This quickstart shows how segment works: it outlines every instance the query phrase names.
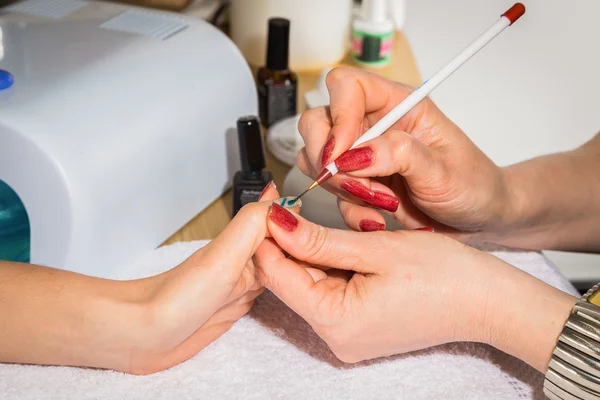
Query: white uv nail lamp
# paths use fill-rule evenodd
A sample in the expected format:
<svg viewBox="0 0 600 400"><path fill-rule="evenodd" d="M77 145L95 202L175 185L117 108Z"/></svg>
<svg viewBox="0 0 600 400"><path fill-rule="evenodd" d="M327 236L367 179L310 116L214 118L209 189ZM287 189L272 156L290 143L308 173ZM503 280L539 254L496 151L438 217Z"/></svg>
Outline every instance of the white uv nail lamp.
<svg viewBox="0 0 600 400"><path fill-rule="evenodd" d="M63 0L25 0L0 9L1 44L0 77L0 259L32 262L96 276L108 276L144 253L155 248L224 192L239 166L235 125L240 115L257 114L256 90L250 69L239 51L225 35L206 22L181 15L97 1Z"/></svg>

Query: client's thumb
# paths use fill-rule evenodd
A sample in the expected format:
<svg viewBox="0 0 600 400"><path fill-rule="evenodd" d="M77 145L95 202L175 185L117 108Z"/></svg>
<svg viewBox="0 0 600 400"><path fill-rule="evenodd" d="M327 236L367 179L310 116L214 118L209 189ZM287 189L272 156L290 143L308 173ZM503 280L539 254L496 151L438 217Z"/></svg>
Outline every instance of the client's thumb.
<svg viewBox="0 0 600 400"><path fill-rule="evenodd" d="M258 202L245 205L219 235L197 253L190 257L189 262L201 265L204 271L209 270L216 285L228 286L234 285L250 259L268 234L266 222L270 201L275 199L280 195L272 181L264 190Z"/></svg>

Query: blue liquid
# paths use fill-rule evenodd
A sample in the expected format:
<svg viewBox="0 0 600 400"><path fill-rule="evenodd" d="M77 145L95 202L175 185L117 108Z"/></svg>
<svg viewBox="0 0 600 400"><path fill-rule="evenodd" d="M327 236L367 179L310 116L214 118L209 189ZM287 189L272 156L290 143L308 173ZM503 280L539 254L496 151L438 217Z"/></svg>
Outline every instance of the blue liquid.
<svg viewBox="0 0 600 400"><path fill-rule="evenodd" d="M26 262L30 262L30 227L28 215L23 204L17 194L4 182L0 179L0 260L5 261Z"/></svg>

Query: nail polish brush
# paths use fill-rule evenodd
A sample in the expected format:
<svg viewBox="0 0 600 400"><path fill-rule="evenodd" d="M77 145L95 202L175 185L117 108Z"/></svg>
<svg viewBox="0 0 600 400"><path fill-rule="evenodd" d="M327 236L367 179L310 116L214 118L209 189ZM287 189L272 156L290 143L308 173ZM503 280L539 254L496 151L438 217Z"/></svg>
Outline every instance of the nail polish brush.
<svg viewBox="0 0 600 400"><path fill-rule="evenodd" d="M354 143L350 149L357 147L367 141L380 136L434 90L438 86L491 41L505 29L510 26L525 13L525 6L520 3L516 3L501 15L500 19L484 32L447 64L435 73L431 78L427 80L387 114L383 117ZM327 165L313 183L301 194L295 198L292 202L298 200L309 191L318 186L337 174L338 169L334 161Z"/></svg>

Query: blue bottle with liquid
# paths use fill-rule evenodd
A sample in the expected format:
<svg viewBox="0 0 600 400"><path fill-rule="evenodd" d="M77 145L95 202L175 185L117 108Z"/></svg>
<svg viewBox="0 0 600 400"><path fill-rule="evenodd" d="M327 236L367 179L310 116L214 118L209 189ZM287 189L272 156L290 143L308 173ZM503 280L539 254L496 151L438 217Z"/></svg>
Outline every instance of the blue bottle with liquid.
<svg viewBox="0 0 600 400"><path fill-rule="evenodd" d="M29 219L25 208L19 197L13 189L0 179L0 260L5 261L26 262L30 262L30 228Z"/></svg>

